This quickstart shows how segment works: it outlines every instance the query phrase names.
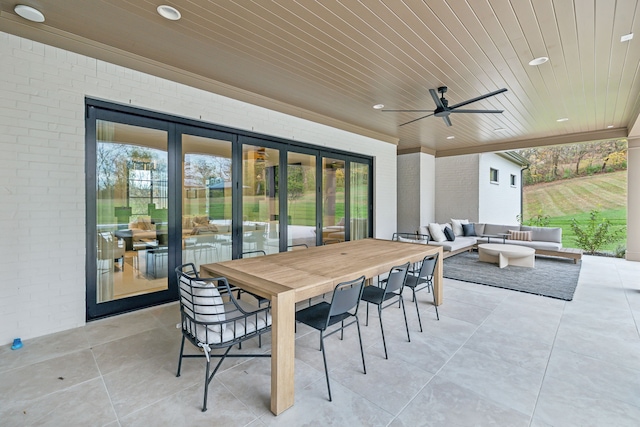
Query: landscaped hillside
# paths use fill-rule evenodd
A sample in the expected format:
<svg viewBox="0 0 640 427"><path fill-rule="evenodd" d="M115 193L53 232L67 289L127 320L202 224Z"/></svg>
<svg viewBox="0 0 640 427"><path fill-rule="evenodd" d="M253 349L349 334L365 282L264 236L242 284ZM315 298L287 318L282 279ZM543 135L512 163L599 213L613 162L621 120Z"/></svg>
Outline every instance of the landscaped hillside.
<svg viewBox="0 0 640 427"><path fill-rule="evenodd" d="M538 184L524 186L524 219L528 220L539 213L553 217L570 215L597 209L601 211L610 210L626 209L627 185L627 171L608 173Z"/></svg>
<svg viewBox="0 0 640 427"><path fill-rule="evenodd" d="M525 186L523 207L525 224L538 215L549 216L549 226L563 227L563 247L576 247L574 235L570 225L573 218L581 222L588 220L590 211L595 209L601 212L600 216L609 219L615 228L623 230L623 239L616 244L608 245L605 249L613 253L620 246L624 246L626 239L626 217L627 175L626 171L612 172L590 176Z"/></svg>

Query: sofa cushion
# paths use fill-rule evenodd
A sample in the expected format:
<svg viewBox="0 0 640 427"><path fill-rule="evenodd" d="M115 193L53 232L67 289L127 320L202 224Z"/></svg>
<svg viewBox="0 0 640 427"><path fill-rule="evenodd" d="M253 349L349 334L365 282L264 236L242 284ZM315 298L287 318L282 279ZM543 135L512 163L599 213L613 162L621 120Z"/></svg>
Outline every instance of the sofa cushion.
<svg viewBox="0 0 640 427"><path fill-rule="evenodd" d="M475 229L475 225L472 223L468 224L462 224L463 232L463 236L467 237L472 236L477 236Z"/></svg>
<svg viewBox="0 0 640 427"><path fill-rule="evenodd" d="M485 224L484 230L483 234L490 235L505 234L509 234L509 230L520 230L520 226L516 225L511 225L489 224Z"/></svg>
<svg viewBox="0 0 640 427"><path fill-rule="evenodd" d="M475 231L477 236L484 234L485 223L474 223L474 225Z"/></svg>
<svg viewBox="0 0 640 427"><path fill-rule="evenodd" d="M532 231L532 241L542 241L560 243L562 242L562 229L558 227L538 227L524 226L524 225L520 227L520 230L525 231Z"/></svg>
<svg viewBox="0 0 640 427"><path fill-rule="evenodd" d="M446 227L445 227L443 231L443 232L445 236L448 241L455 241L456 237L455 233L453 232L452 228Z"/></svg>
<svg viewBox="0 0 640 427"><path fill-rule="evenodd" d="M507 244L524 246L538 250L545 250L556 251L562 248L562 244L554 242L535 241L530 241L510 240L508 239L504 242ZM492 243L494 242L492 239Z"/></svg>
<svg viewBox="0 0 640 427"><path fill-rule="evenodd" d="M509 230L509 235L508 239L513 240L528 241L532 241L532 232L530 231L523 231Z"/></svg>
<svg viewBox="0 0 640 427"><path fill-rule="evenodd" d="M423 244L427 244L429 243L428 240L418 239L412 239L406 238L399 236L397 236L397 241L402 242L412 243Z"/></svg>
<svg viewBox="0 0 640 427"><path fill-rule="evenodd" d="M431 237L431 240L433 240L437 242L442 242L447 240L447 239L440 224L436 223L430 223L429 226L429 233Z"/></svg>
<svg viewBox="0 0 640 427"><path fill-rule="evenodd" d="M458 236L455 241L446 241L441 242L429 241L429 245L437 246L441 246L444 251L456 251L472 247L476 242L476 237L470 237Z"/></svg>
<svg viewBox="0 0 640 427"><path fill-rule="evenodd" d="M456 236L460 236L464 234L463 231L462 225L464 224L468 224L470 222L466 219L451 219L452 230L455 235Z"/></svg>

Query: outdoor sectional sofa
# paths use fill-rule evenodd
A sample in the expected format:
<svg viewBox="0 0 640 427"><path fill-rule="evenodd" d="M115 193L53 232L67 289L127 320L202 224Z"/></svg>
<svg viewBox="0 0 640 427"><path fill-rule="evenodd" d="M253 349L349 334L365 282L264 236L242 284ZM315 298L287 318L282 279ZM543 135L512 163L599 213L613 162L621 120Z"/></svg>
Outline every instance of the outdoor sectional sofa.
<svg viewBox="0 0 640 427"><path fill-rule="evenodd" d="M477 244L488 243L502 243L529 247L536 250L536 255L557 256L572 259L574 263L581 259L582 251L578 249L568 248L562 248L562 229L553 227L534 227L522 225L511 225L476 223L469 223L472 227L467 226L463 229L464 220L452 220L452 223L440 224L433 223L426 226L421 226L415 234L398 233L397 240L419 242L443 247L444 258L475 248ZM443 239L443 233L439 233L436 226L443 230L449 228L449 233L455 236L454 240ZM472 228L476 235L471 235L467 232Z"/></svg>

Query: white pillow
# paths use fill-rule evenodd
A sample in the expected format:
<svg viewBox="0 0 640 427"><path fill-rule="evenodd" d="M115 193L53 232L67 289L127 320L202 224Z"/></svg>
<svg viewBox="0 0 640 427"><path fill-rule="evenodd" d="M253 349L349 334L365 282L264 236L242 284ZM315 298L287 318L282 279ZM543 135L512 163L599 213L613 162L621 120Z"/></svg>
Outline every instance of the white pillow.
<svg viewBox="0 0 640 427"><path fill-rule="evenodd" d="M181 276L180 280L181 294L182 300L186 313L199 322L222 322L226 320L224 303L216 286L212 282L191 281L192 288L187 277ZM193 331L193 325L183 325L184 328L195 334L198 340L211 343L216 342L220 342L220 335L226 330L226 323L221 325L196 325L196 331ZM192 296L188 293L192 291L193 299L192 305ZM196 305L195 314L193 304Z"/></svg>
<svg viewBox="0 0 640 427"><path fill-rule="evenodd" d="M433 240L437 242L442 242L447 240L445 235L444 234L443 229L441 225L437 223L430 223L429 225L429 229L431 237L431 240Z"/></svg>
<svg viewBox="0 0 640 427"><path fill-rule="evenodd" d="M460 236L464 234L462 228L462 224L467 224L470 222L466 219L462 220L458 219L451 219L452 230L453 230L455 236Z"/></svg>
<svg viewBox="0 0 640 427"><path fill-rule="evenodd" d="M418 230L418 233L422 235L429 235L429 230L428 226L420 226Z"/></svg>

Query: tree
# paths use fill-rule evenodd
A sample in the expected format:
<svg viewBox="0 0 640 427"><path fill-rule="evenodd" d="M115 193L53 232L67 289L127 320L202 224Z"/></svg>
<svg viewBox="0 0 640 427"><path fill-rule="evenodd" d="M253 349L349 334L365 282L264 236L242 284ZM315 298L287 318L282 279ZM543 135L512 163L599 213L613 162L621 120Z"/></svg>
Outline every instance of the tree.
<svg viewBox="0 0 640 427"><path fill-rule="evenodd" d="M590 218L585 225L581 224L574 218L572 221L571 226L576 236L576 243L578 247L584 250L589 254L593 255L603 247L608 244L614 243L621 239L621 230L615 230L611 229L611 222L606 218L598 219L600 212L594 209L590 213Z"/></svg>

